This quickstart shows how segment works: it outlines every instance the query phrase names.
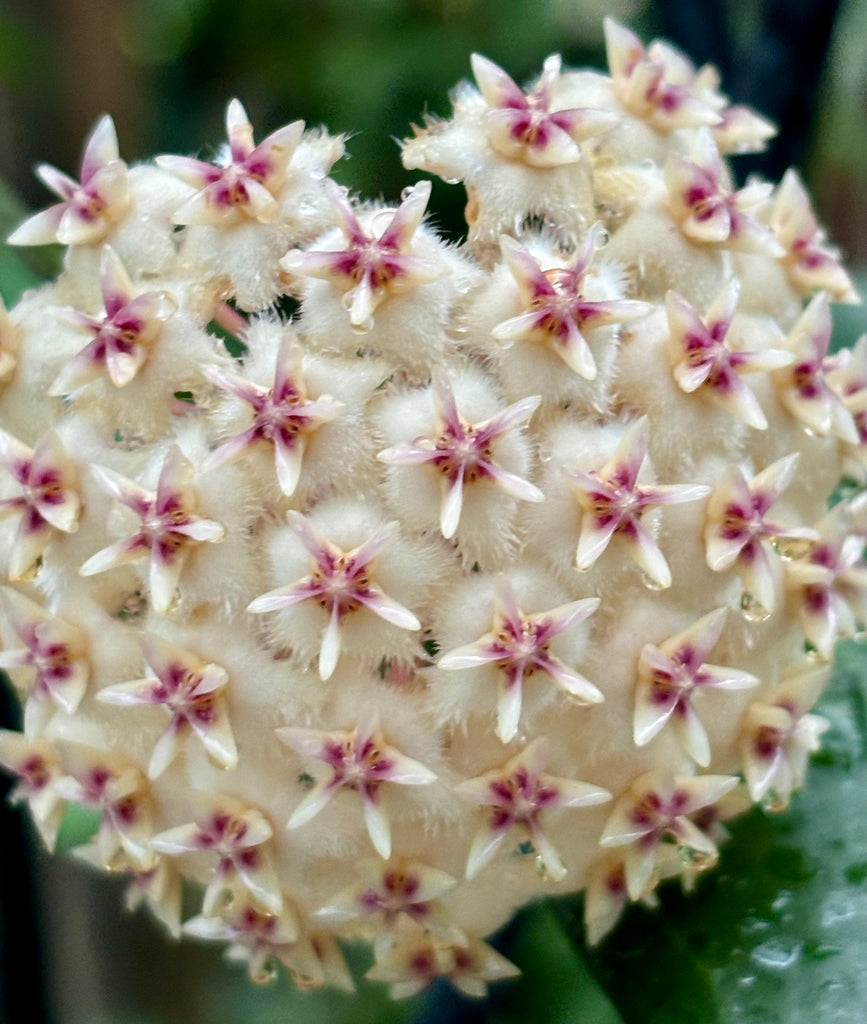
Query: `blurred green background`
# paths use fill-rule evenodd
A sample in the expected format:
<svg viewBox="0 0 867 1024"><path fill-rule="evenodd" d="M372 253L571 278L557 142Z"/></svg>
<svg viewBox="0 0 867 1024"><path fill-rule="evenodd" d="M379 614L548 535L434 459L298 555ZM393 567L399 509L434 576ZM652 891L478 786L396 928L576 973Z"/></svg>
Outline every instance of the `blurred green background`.
<svg viewBox="0 0 867 1024"><path fill-rule="evenodd" d="M51 201L30 170L40 160L76 173L83 139L102 111L115 116L123 158L133 161L158 152L207 152L222 140L225 102L237 94L249 112L258 137L298 117L352 136L334 177L365 195L393 197L413 179L401 169L396 142L427 112L449 115L449 89L469 72L469 53L481 51L522 81L536 74L548 53L561 51L567 64L605 66L601 24L605 13L624 21L646 40L664 34L699 62L716 62L732 100L750 102L782 128L769 154L737 160L739 176L755 171L776 179L792 163L805 175L821 217L865 290L867 232L867 0L307 0L0 0L0 227L5 233L26 211ZM216 949L169 943L143 916L127 917L121 908L122 882L94 878L81 866L28 853L29 832L14 812L0 817L0 1024L387 1024L479 1024L803 1024L862 1024L867 1017L867 705L864 652L850 643L824 706L834 726L806 793L783 816L770 820L756 812L738 825L719 872L703 880L692 899L669 887L662 916L635 907L600 951L583 948L578 899L528 909L496 942L525 972L520 982L504 984L483 1004L471 1004L439 985L406 1004L390 1005L377 986L362 985L358 998L295 992L285 978L269 991L251 988L241 969L224 965ZM49 267L44 253L0 253L0 291L8 302ZM463 190L438 184L431 206L444 229L459 233ZM851 342L867 327L863 309L838 310L838 341ZM3 724L14 724L17 712L8 700L0 709Z"/></svg>

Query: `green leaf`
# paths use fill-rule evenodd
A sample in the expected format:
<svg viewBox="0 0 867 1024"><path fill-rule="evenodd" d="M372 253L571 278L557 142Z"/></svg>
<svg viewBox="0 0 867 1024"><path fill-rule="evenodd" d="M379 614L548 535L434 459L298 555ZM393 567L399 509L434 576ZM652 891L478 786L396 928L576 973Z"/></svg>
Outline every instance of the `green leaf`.
<svg viewBox="0 0 867 1024"><path fill-rule="evenodd" d="M587 966L581 946L572 939L552 903L535 904L522 912L497 944L501 951L523 971L520 979L495 988L491 998L491 1013L483 1019L493 1024L577 1024L623 1024L623 1020Z"/></svg>

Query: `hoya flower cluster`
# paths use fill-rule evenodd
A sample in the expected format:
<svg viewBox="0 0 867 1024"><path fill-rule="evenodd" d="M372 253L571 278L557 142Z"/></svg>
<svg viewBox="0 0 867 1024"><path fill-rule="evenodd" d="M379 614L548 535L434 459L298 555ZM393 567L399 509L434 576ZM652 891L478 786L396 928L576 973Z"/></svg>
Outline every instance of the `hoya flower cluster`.
<svg viewBox="0 0 867 1024"><path fill-rule="evenodd" d="M867 620L866 504L858 495L828 507L841 474L863 480L867 463L867 345L829 357L830 302L857 299L794 170L778 184L735 185L725 156L761 148L774 131L759 115L728 103L712 70L608 22L609 73L564 71L554 55L526 92L487 58L473 57L473 79L455 90L453 119L432 122L403 145L405 166L465 184L469 239L448 244L425 219L431 184L422 177L394 206L357 200L328 177L344 141L295 122L258 141L238 99L227 107L227 144L213 163L174 155L127 167L108 116L88 138L78 182L47 165L38 172L60 201L22 224L10 242L67 246L63 274L0 315L2 665L22 698L25 729L0 735L0 755L50 847L69 800L97 808L102 822L86 859L129 876L131 901L144 901L171 931L221 941L262 980L281 962L301 984L353 987L338 940L365 937L376 959L367 975L408 996L441 975L472 996L517 970L483 939L537 895L585 890L588 937L599 940L629 900L651 902L658 881L711 866L727 818L755 802L780 808L799 784L825 722L810 712L827 679L835 641ZM181 920L181 878L197 887L200 912Z"/></svg>

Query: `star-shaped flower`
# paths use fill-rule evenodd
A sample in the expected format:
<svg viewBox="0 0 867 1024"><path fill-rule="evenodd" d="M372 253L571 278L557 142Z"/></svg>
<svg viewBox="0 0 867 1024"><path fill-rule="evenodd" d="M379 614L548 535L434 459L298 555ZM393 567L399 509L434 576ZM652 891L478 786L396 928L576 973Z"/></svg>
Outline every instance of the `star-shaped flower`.
<svg viewBox="0 0 867 1024"><path fill-rule="evenodd" d="M789 561L786 565L787 583L794 593L806 637L824 659L830 660L838 637L855 635L858 622L867 623L867 565L864 558L864 538L852 530L848 505L839 503L823 517L816 527L818 538L804 558Z"/></svg>
<svg viewBox="0 0 867 1024"><path fill-rule="evenodd" d="M343 551L326 538L299 512L292 510L286 516L314 561L313 571L295 583L268 592L256 598L247 609L256 614L280 610L303 601L314 601L327 611L329 618L322 639L318 666L321 679L326 680L331 677L339 659L341 644L341 622L344 617L365 608L385 621L404 630L418 630L422 625L413 613L386 594L373 580L373 565L377 557L392 539L397 529L397 523L389 523L377 531L368 541L349 551Z"/></svg>
<svg viewBox="0 0 867 1024"><path fill-rule="evenodd" d="M497 152L509 159L523 162L533 167L548 168L577 162L581 157L580 142L607 130L617 123L617 117L610 112L588 108L552 109L554 93L561 71L561 56L556 54L545 59L542 74L536 88L526 93L497 65L477 53L471 56L472 70L479 89L488 106L483 121L490 143Z"/></svg>
<svg viewBox="0 0 867 1024"><path fill-rule="evenodd" d="M126 215L130 204L127 166L119 157L117 137L113 120L105 114L97 123L87 141L80 169L80 183L50 165L42 164L37 167L37 175L49 189L57 194L62 201L31 217L18 227L8 239L10 245L38 245L56 243L67 245L89 245L101 242Z"/></svg>
<svg viewBox="0 0 867 1024"><path fill-rule="evenodd" d="M422 991L437 978L443 977L465 995L474 998L484 998L487 992L487 983L519 975L519 969L490 946L478 939L472 937L465 943L448 942L419 930L408 930L383 958L367 971L365 978L389 983L389 995L395 999L412 997Z"/></svg>
<svg viewBox="0 0 867 1024"><path fill-rule="evenodd" d="M153 850L171 856L202 852L218 854L218 864L205 892L203 903L204 914L211 915L217 909L224 893L236 885L243 887L262 909L279 916L283 907L282 893L267 845L273 834L272 827L262 812L228 797L201 793L198 800L206 809L206 813L197 821L171 828L153 837L151 844Z"/></svg>
<svg viewBox="0 0 867 1024"><path fill-rule="evenodd" d="M145 634L141 641L147 663L156 676L104 687L97 695L99 701L124 707L147 705L162 705L170 714L169 724L154 748L148 770L149 777L154 780L170 765L180 750L180 740L192 729L214 762L224 769L234 768L237 763L237 751L225 704L224 690L229 680L228 672L222 666L208 662L195 653L181 648L154 634Z"/></svg>
<svg viewBox="0 0 867 1024"><path fill-rule="evenodd" d="M495 855L514 826L520 827L528 836L533 845L539 865L552 881L561 881L568 871L560 855L543 831L540 819L543 812L557 808L593 806L611 800L611 794L602 788L580 781L556 777L544 773L550 746L546 737L539 737L500 767L456 785L455 791L470 802L490 809L471 846L466 869L467 879L473 878Z"/></svg>
<svg viewBox="0 0 867 1024"><path fill-rule="evenodd" d="M569 695L586 704L598 703L605 699L597 687L550 652L550 643L554 638L587 618L598 606L599 598L575 601L544 612L526 615L519 609L511 583L501 574L496 583L496 599L492 629L477 640L446 653L437 662L437 668L448 670L471 669L481 665L493 665L500 671L497 734L504 744L513 739L518 729L521 710L523 680L540 672L552 679Z"/></svg>
<svg viewBox="0 0 867 1024"><path fill-rule="evenodd" d="M663 505L699 500L711 491L706 485L638 485L637 478L647 455L649 440L649 423L645 415L629 427L609 461L598 470L587 472L580 470L566 470L583 511L580 535L576 555L576 567L581 571L588 569L604 552L615 535L625 542L631 555L656 587L665 588L671 585L671 575L667 562L655 541L641 524L641 517L649 509Z"/></svg>
<svg viewBox="0 0 867 1024"><path fill-rule="evenodd" d="M718 111L721 120L709 127L721 155L763 152L766 148L768 141L777 134L777 127L770 121L744 104L729 105Z"/></svg>
<svg viewBox="0 0 867 1024"><path fill-rule="evenodd" d="M630 899L627 888L624 856L620 849L603 850L589 867L584 899L584 923L586 940L589 945L596 945L616 924ZM641 903L654 910L659 904L658 896L649 888L641 897Z"/></svg>
<svg viewBox="0 0 867 1024"><path fill-rule="evenodd" d="M349 314L350 324L359 331L369 331L373 325L373 313L390 297L405 294L419 286L439 280L451 271L443 261L413 253L413 238L420 226L431 192L431 181L421 181L404 193L404 199L377 236L365 230L355 213L345 191L329 179L324 183L330 199L336 210L347 248L341 250L311 251L291 250L279 263L292 274L326 280L343 294L343 303ZM384 210L373 218L371 230L376 223L389 212Z"/></svg>
<svg viewBox="0 0 867 1024"><path fill-rule="evenodd" d="M238 99L233 99L227 107L226 122L228 145L225 162L216 165L190 158L172 155L156 157L156 164L175 175L197 191L175 211L173 219L178 225L226 225L249 219L264 224L275 223L281 216L280 197L287 175L290 162L304 131L304 121L296 121L275 131L259 144L254 144L253 131L244 107Z"/></svg>
<svg viewBox="0 0 867 1024"><path fill-rule="evenodd" d="M321 984L324 979L313 950L306 941L299 942L299 924L295 913L288 902L284 900L282 909L277 913L264 911L246 896L240 894L224 907L216 908L216 913L204 913L185 922L182 929L185 934L209 941L230 942L227 957L247 962L250 980L260 984L272 982L276 976L274 961L282 962L292 971L299 967L298 953L303 954L303 966L300 972L309 982Z"/></svg>
<svg viewBox="0 0 867 1024"><path fill-rule="evenodd" d="M767 429L767 419L754 393L741 379L741 375L787 366L795 357L789 352L773 348L760 351L731 350L726 341L738 301L739 285L734 277L712 304L703 319L684 298L670 290L666 296L666 308L670 333L669 349L674 377L681 390L688 394L699 393L736 418L757 429Z"/></svg>
<svg viewBox="0 0 867 1024"><path fill-rule="evenodd" d="M665 165L665 181L668 192L668 205L673 217L689 240L701 244L718 245L722 248L761 253L775 257L782 256L784 250L771 231L756 215L769 198L772 188L770 183L754 182L737 191L730 189L726 183L725 166L710 131L700 129L688 157L673 151Z"/></svg>
<svg viewBox="0 0 867 1024"><path fill-rule="evenodd" d="M138 766L116 753L65 741L62 745L62 758L67 774L55 782L55 791L61 798L97 808L101 811L102 816L96 843L103 867L110 869L121 853L138 870L150 870L157 860L150 843L153 834L151 798L147 782Z"/></svg>
<svg viewBox="0 0 867 1024"><path fill-rule="evenodd" d="M677 129L719 124L721 120L720 111L726 100L715 91L719 78L714 68L707 66L697 71L691 61L667 43L656 39L646 50L639 38L624 26L607 17L603 20L608 62L616 95L626 109L658 131L667 133Z"/></svg>
<svg viewBox="0 0 867 1024"><path fill-rule="evenodd" d="M792 284L800 294L806 296L817 290L825 290L833 301L857 302L859 298L850 278L842 264L838 251L827 243L825 232L819 224L812 209L808 195L795 169L789 169L777 188L769 216L769 222L778 241L784 249L782 260Z"/></svg>
<svg viewBox="0 0 867 1024"><path fill-rule="evenodd" d="M95 868L109 871L115 874L124 874L130 878L130 883L125 893L124 902L127 909L132 912L144 904L167 929L174 939L180 938L181 932L182 899L181 876L175 864L165 857L155 857L152 866L146 869L137 866L126 854L122 848L118 848L109 863L104 862L97 843L92 842L74 848L72 852L75 859Z"/></svg>
<svg viewBox="0 0 867 1024"><path fill-rule="evenodd" d="M167 929L174 939L181 936L182 896L181 876L175 865L165 858L157 858L156 864L150 870L138 870L132 865L128 866L133 876L125 895L125 904L128 910L133 911L144 903L151 912Z"/></svg>
<svg viewBox="0 0 867 1024"><path fill-rule="evenodd" d="M777 556L772 545L793 541L795 545L787 545L787 551L806 547L818 536L815 530L806 527L788 526L766 520L765 516L794 477L800 456L797 452L779 460L749 480L736 464L726 468L708 500L705 530L706 558L708 566L714 571L724 571L733 567L741 575L747 605L755 616L771 614L776 606L775 581L770 559Z"/></svg>
<svg viewBox="0 0 867 1024"><path fill-rule="evenodd" d="M117 542L91 556L78 571L83 576L93 575L142 558L148 558L151 605L155 612L162 615L169 610L187 557L193 545L206 542L215 543L224 539L225 529L221 524L195 515L196 498L193 485L194 467L175 444L166 454L155 494L108 468L96 466L91 467L98 482L117 501L134 511L141 521L141 529L132 536Z"/></svg>
<svg viewBox="0 0 867 1024"><path fill-rule="evenodd" d="M826 381L824 370L832 329L832 320L827 294L823 290L815 296L803 312L786 339L786 348L792 353L793 361L791 365L775 372L773 376L779 398L783 405L812 432L821 436L832 434L849 444L857 444L859 437L855 421L851 412Z"/></svg>
<svg viewBox="0 0 867 1024"><path fill-rule="evenodd" d="M535 502L542 501L545 496L536 486L501 467L494 459L495 449L501 437L529 420L541 401L541 396L531 396L514 403L490 418L474 423L467 422L459 413L451 384L445 376L433 375L432 392L436 415L436 436L418 438L411 444L399 444L380 452L377 457L382 462L397 465L427 465L442 476L441 532L447 540L455 535L460 521L465 485L487 482L518 499Z"/></svg>
<svg viewBox="0 0 867 1024"><path fill-rule="evenodd" d="M355 790L361 799L366 827L372 843L383 860L391 856L391 833L389 820L379 791L382 784L411 785L427 785L437 778L433 772L386 743L379 725L377 710L369 704L354 730L321 731L292 727L278 728L277 735L288 746L304 757L312 757L322 761L330 768L330 774L318 781L291 815L287 825L289 829L298 828L316 816L336 793L343 789Z"/></svg>
<svg viewBox="0 0 867 1024"><path fill-rule="evenodd" d="M809 713L828 681L830 670L828 666L806 666L789 677L748 707L742 725L741 753L746 780L752 799L756 801L765 800L772 810L782 810L788 805L791 793L802 785L809 754L819 748L819 738L831 725L826 719Z"/></svg>
<svg viewBox="0 0 867 1024"><path fill-rule="evenodd" d="M40 438L32 449L0 429L0 463L22 488L21 495L0 500L0 518L19 513L21 517L15 538L11 546L9 565L9 579L18 580L28 575L54 537L55 530L69 535L78 529L81 506L76 463L69 456L56 432L50 430Z"/></svg>
<svg viewBox="0 0 867 1024"><path fill-rule="evenodd" d="M48 850L53 850L65 811L66 804L55 788L55 782L64 776L64 770L54 747L44 738L30 738L18 732L0 729L0 764L19 779L8 798L14 803L27 802L40 835Z"/></svg>
<svg viewBox="0 0 867 1024"><path fill-rule="evenodd" d="M586 299L583 292L591 265L604 231L600 224L595 224L587 233L583 243L568 266L543 270L534 257L516 241L508 236L501 236L500 245L503 257L518 285L524 312L497 325L491 332L494 339L507 346L518 340L545 345L575 373L589 381L596 380L597 370L593 355L584 333L606 325L629 322L647 315L653 309L648 303L623 299Z"/></svg>
<svg viewBox="0 0 867 1024"><path fill-rule="evenodd" d="M49 395L66 395L106 373L114 386L120 388L130 383L148 359L166 320L174 313L177 303L166 291L149 291L137 294L119 258L109 245L101 250L100 277L105 313L94 318L70 307L52 307L54 315L94 338L63 368L49 389Z"/></svg>
<svg viewBox="0 0 867 1024"><path fill-rule="evenodd" d="M867 335L863 335L852 348L842 348L823 361L824 380L852 416L858 434L856 443L843 445L843 453L846 461L844 472L856 477L862 476L867 465Z"/></svg>
<svg viewBox="0 0 867 1024"><path fill-rule="evenodd" d="M294 493L301 472L308 436L324 424L335 419L344 408L344 404L326 394L310 400L305 389L302 367L303 350L293 337L287 335L282 342L278 354L273 386L268 389L236 374L213 367L206 368L205 373L211 381L223 390L245 402L252 410L253 422L246 430L220 445L206 460L203 468L207 471L239 458L253 448L266 445L273 446L276 474L281 490L288 497Z"/></svg>
<svg viewBox="0 0 867 1024"><path fill-rule="evenodd" d="M636 778L618 799L602 833L600 844L604 847L624 847L624 865L628 892L631 899L638 900L654 885L653 874L666 854L667 841L672 841L679 847L684 857L693 863L713 864L718 856L716 844L687 816L714 803L736 786L739 780L736 776L716 775L676 777L661 771L649 771Z"/></svg>
<svg viewBox="0 0 867 1024"><path fill-rule="evenodd" d="M35 675L25 706L25 731L28 736L36 736L41 732L55 709L71 715L77 710L86 691L90 672L87 640L81 630L50 613L45 609L16 591L7 588L3 594L6 614L15 632L24 644L24 648L0 651L0 669L33 668Z"/></svg>
<svg viewBox="0 0 867 1024"><path fill-rule="evenodd" d="M363 859L356 864L359 881L338 893L324 906L315 912L315 917L327 925L360 919L374 921L382 930L376 935L375 956L379 960L388 952L395 940L400 922L410 920L443 940L454 942L467 941L463 931L452 923L440 898L454 888L456 880L445 872L423 863L402 858L395 858L386 862L376 859Z"/></svg>
<svg viewBox="0 0 867 1024"><path fill-rule="evenodd" d="M705 661L719 640L726 620L726 609L721 607L700 618L688 628L657 645L647 643L642 649L638 664L638 681L635 698L634 739L637 746L645 746L670 722L682 747L701 767L709 765L711 752L707 733L692 705L693 693L704 688L739 689L755 686L760 681L752 674L735 669L710 664Z"/></svg>

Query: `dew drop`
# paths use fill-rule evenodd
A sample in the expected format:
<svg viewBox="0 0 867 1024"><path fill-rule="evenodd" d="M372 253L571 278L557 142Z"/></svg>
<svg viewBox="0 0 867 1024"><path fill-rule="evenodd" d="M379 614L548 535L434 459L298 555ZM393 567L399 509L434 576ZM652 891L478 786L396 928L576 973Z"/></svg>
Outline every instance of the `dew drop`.
<svg viewBox="0 0 867 1024"><path fill-rule="evenodd" d="M278 973L275 964L270 960L252 979L257 985L270 985L276 980Z"/></svg>
<svg viewBox="0 0 867 1024"><path fill-rule="evenodd" d="M802 559L809 553L813 545L812 541L801 538L794 538L772 537L771 542L772 546L778 555L783 559L788 561Z"/></svg>
<svg viewBox="0 0 867 1024"><path fill-rule="evenodd" d="M667 589L666 585L658 580L651 577L646 573L642 571L641 576L643 585L649 590L654 591L661 591Z"/></svg>
<svg viewBox="0 0 867 1024"><path fill-rule="evenodd" d="M685 865L693 870L701 872L711 868L718 862L718 854L706 852L687 847L682 847L680 851L680 856L682 861Z"/></svg>
<svg viewBox="0 0 867 1024"><path fill-rule="evenodd" d="M453 177L444 177L442 180L449 185L455 185L460 184L461 179Z"/></svg>
<svg viewBox="0 0 867 1024"><path fill-rule="evenodd" d="M754 948L750 955L752 960L762 966L776 970L783 970L793 966L800 959L801 943L790 944L780 939L771 939Z"/></svg>
<svg viewBox="0 0 867 1024"><path fill-rule="evenodd" d="M786 797L771 790L762 802L762 806L765 811L769 813L779 813L785 810L789 804L789 799Z"/></svg>
<svg viewBox="0 0 867 1024"><path fill-rule="evenodd" d="M751 594L744 592L741 597L740 605L740 609L743 616L748 622L759 623L769 620L771 612L755 598Z"/></svg>

